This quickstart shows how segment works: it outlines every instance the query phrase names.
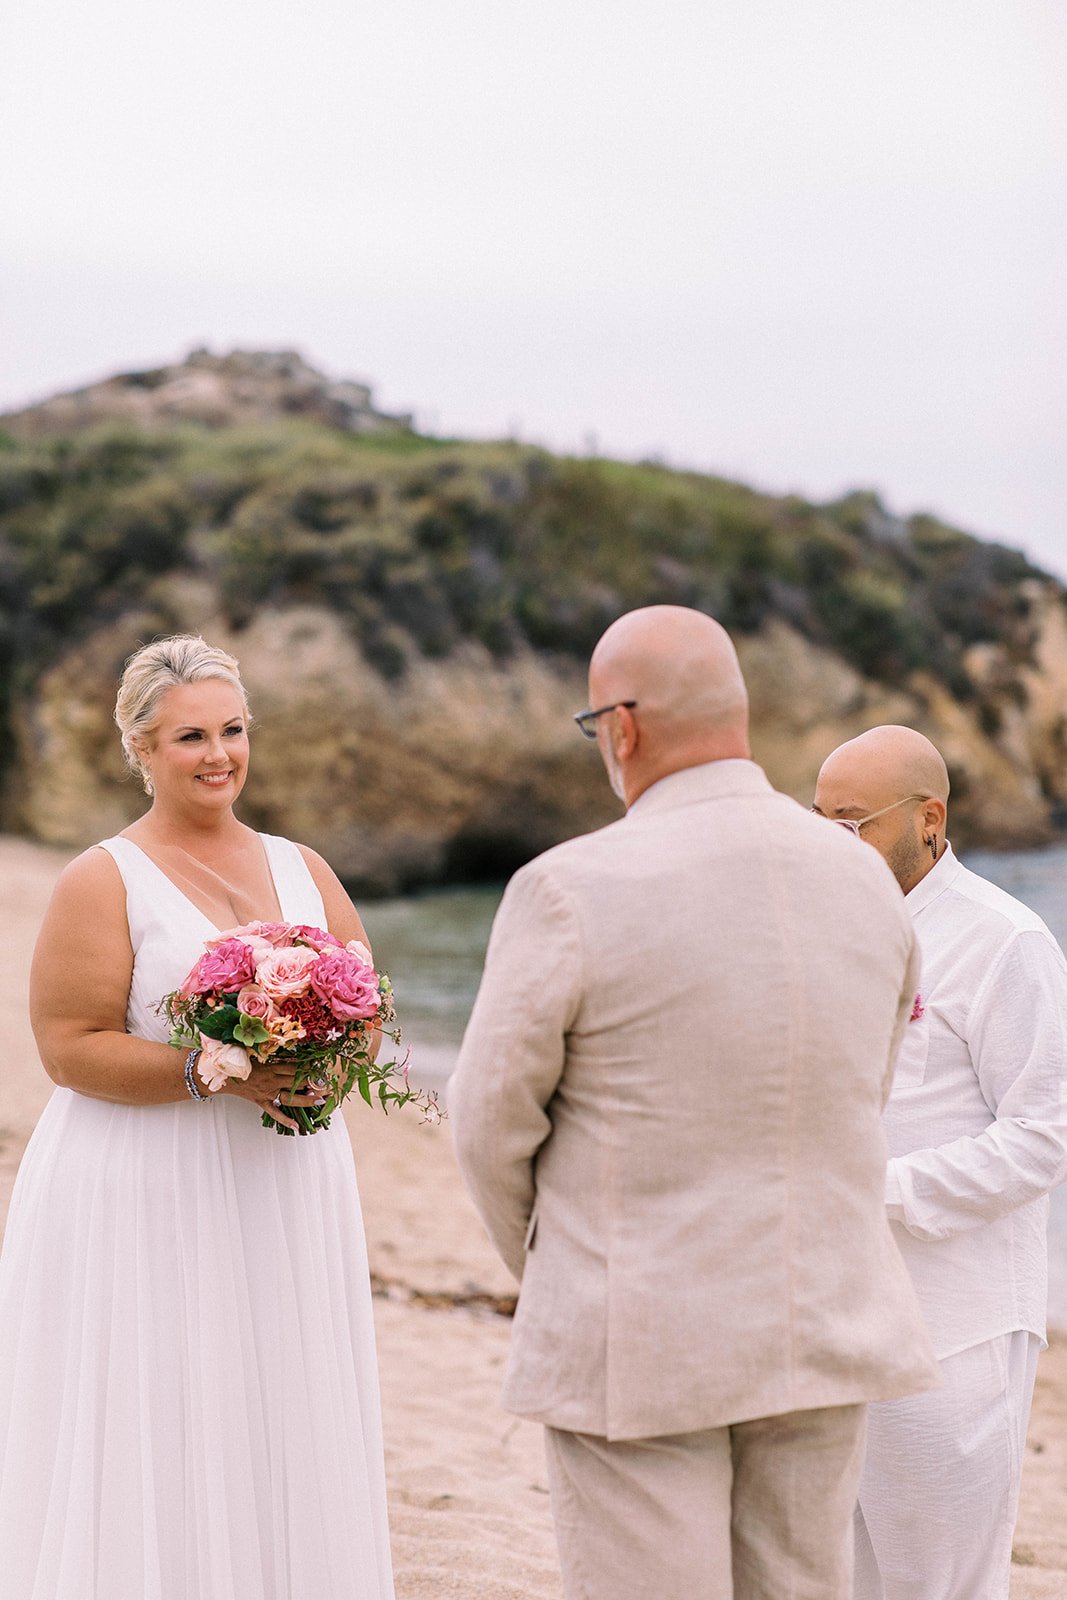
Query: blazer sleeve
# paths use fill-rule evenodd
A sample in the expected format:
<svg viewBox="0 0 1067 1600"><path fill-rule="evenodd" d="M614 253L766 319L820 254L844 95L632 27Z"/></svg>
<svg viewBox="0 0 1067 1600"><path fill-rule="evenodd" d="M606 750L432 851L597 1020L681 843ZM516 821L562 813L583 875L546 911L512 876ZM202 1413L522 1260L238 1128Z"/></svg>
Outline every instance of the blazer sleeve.
<svg viewBox="0 0 1067 1600"><path fill-rule="evenodd" d="M552 1130L547 1108L563 1073L567 1035L577 1011L581 990L581 950L578 920L570 897L535 861L515 875L506 891L492 929L482 980L447 1095L457 1160L473 1201L495 1246L511 1273L521 1278L535 1193L534 1164L537 1152Z"/></svg>

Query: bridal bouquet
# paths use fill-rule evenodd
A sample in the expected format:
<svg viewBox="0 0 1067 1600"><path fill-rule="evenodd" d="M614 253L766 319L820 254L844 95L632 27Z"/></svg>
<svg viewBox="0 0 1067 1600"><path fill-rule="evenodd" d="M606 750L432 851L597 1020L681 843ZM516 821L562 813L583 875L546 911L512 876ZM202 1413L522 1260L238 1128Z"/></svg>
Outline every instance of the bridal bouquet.
<svg viewBox="0 0 1067 1600"><path fill-rule="evenodd" d="M374 970L367 948L357 940L343 944L327 931L310 926L256 921L219 933L206 941L205 950L179 989L165 996L158 1007L172 1024L171 1045L201 1050L195 1069L208 1091L218 1090L228 1078L246 1079L268 1059L292 1068L294 1089L321 1089L322 1099L313 1106L285 1106L285 1111L306 1135L328 1126L333 1111L355 1087L369 1105L376 1097L384 1110L414 1102L431 1121L441 1116L435 1093L419 1093L408 1086L407 1061L379 1063L370 1054L373 1034L379 1030L396 1043L400 1040L389 977ZM285 1135L293 1131L264 1112L263 1125Z"/></svg>

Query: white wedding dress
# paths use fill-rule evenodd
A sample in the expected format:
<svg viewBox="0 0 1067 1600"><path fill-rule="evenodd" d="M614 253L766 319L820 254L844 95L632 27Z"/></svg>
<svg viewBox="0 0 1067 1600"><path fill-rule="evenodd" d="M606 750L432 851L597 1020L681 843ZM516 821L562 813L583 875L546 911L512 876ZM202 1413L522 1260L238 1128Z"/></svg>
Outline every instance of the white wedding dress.
<svg viewBox="0 0 1067 1600"><path fill-rule="evenodd" d="M6 1600L392 1600L378 1385L366 1251L350 1143L341 1119L313 1137L281 1137L261 1125L259 1109L236 1097L144 1107L109 1103L61 1087L55 1091L26 1150L14 1191L0 1271L0 1592ZM214 926L131 840L105 842L124 878L135 963L126 1027L133 1034L165 1042L169 1028L154 1008L190 969ZM298 849L286 840L263 836L284 919L323 926L323 903Z"/></svg>

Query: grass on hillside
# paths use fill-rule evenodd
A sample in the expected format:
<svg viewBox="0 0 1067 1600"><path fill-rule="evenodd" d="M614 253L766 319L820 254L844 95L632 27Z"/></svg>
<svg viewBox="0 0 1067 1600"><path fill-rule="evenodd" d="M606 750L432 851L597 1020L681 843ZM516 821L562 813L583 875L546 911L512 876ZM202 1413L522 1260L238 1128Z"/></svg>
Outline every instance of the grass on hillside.
<svg viewBox="0 0 1067 1600"><path fill-rule="evenodd" d="M295 419L267 426L212 430L187 424L149 432L114 424L31 445L0 436L0 663L5 681L34 674L62 642L136 606L166 631L171 626L161 574L191 570L216 586L229 619L239 628L264 603L323 602L344 617L367 655L387 676L403 673L408 649L441 656L469 637L504 659L520 644L583 658L608 622L628 607L660 601L697 606L743 634L775 615L842 654L867 676L890 682L925 666L962 697L974 694L962 654L973 642L997 641L1014 661L1028 658L1033 642L1021 580L1039 575L1018 552L978 541L927 516L896 520L872 494L855 493L829 506L770 496L723 479L653 465L560 457L521 444L438 441L404 431L360 437Z"/></svg>

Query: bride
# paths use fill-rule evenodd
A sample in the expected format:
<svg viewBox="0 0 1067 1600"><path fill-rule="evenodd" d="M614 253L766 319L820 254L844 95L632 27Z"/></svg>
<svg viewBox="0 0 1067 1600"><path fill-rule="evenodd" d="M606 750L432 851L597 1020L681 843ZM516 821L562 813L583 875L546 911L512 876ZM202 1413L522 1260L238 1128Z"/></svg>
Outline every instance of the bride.
<svg viewBox="0 0 1067 1600"><path fill-rule="evenodd" d="M287 1122L286 1108L312 1099L269 1064L209 1095L155 1007L180 984L214 931L257 918L325 926L342 941L366 938L359 918L334 873L308 848L250 830L233 815L249 762L248 707L235 660L198 637L178 636L144 647L126 664L115 713L127 758L152 797L150 810L121 834L79 856L62 874L41 930L31 978L31 1016L42 1059L57 1087L25 1152L12 1201L0 1272L0 1582L6 1600L393 1600L368 1266L351 1150L341 1117L312 1137L282 1138L261 1126L262 1109Z"/></svg>

